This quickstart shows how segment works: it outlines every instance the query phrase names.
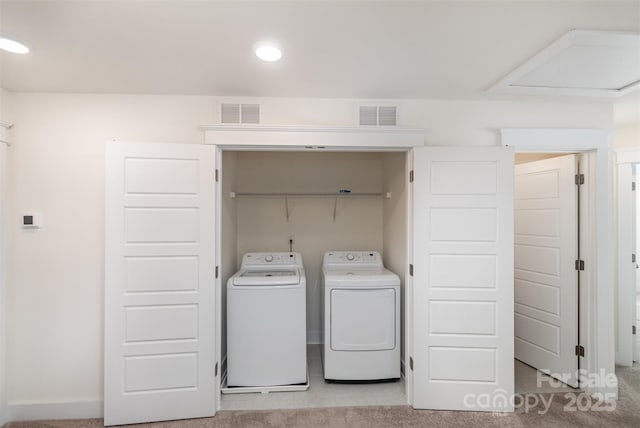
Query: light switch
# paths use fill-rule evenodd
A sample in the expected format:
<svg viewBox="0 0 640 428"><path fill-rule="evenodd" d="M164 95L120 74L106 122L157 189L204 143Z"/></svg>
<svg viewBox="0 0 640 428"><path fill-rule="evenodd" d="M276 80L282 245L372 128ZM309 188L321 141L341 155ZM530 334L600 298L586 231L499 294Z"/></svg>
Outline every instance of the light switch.
<svg viewBox="0 0 640 428"><path fill-rule="evenodd" d="M31 213L23 213L22 218L22 228L42 228L42 217L40 213L29 212Z"/></svg>

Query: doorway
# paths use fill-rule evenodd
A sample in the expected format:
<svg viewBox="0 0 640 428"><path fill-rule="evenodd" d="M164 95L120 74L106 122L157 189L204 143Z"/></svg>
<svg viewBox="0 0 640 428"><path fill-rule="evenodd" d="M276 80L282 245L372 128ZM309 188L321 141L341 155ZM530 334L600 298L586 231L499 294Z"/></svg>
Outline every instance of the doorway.
<svg viewBox="0 0 640 428"><path fill-rule="evenodd" d="M640 305L638 263L638 241L639 217L640 200L638 199L637 180L640 167L640 149L621 149L616 151L617 200L616 204L617 212L617 325L616 352L616 364L623 366L632 366L635 361L640 361L640 350L638 344L638 334L640 314Z"/></svg>
<svg viewBox="0 0 640 428"><path fill-rule="evenodd" d="M239 150L235 147L221 149L218 156L220 212L219 225L220 247L218 251L221 270L219 286L220 328L221 393L219 410L328 407L334 406L407 405L408 401L405 379L390 383L344 384L324 383L321 355L320 293L322 289L321 270L323 253L329 250L374 250L381 253L386 267L401 276L403 286L407 263L408 151L309 150L294 148L285 151L269 149ZM256 252L293 251L301 253L306 273L307 354L310 385L308 391L255 393L240 394L225 386L226 350L226 283L237 270L244 253ZM401 314L402 333L397 346L404 351L405 315ZM405 308L406 292L401 292L401 307Z"/></svg>
<svg viewBox="0 0 640 428"><path fill-rule="evenodd" d="M585 263L585 268L581 275L579 306L582 310L580 316L580 343L584 349L584 356L580 356L580 367L584 376L596 378L601 382L586 382L581 385L585 393L596 394L604 399L615 400L618 396L618 386L615 380L615 365L613 356L610 350L615 347L615 338L611 334L614 328L614 318L615 314L614 297L610 289L611 279L611 267L613 263L613 196L610 191L612 152L609 142L611 134L606 130L583 129L501 129L502 146L514 148L516 153L582 153L582 169L586 177L580 202L582 230L581 245L582 251L581 258Z"/></svg>

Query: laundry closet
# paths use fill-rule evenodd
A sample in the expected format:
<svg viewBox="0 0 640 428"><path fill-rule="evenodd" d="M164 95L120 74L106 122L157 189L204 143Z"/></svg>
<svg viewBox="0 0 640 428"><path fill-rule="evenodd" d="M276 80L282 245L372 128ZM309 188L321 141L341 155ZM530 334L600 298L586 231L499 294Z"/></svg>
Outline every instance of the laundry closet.
<svg viewBox="0 0 640 428"><path fill-rule="evenodd" d="M408 151L334 151L323 149L299 149L291 151L280 151L221 150L220 155L220 231L221 299L221 336L222 385L224 391L227 333L226 282L238 269L243 255L250 252L297 252L302 255L306 277L306 325L311 384L324 381L318 362L322 328L321 321L321 297L323 290L321 275L323 257L326 251L366 250L380 252L385 266L401 278L400 307L400 337L396 338L404 362L404 278L407 267L408 172L407 167ZM223 395L223 409L228 402L232 409L234 397ZM401 380L395 390L404 394L404 385ZM370 385L369 391L375 391L375 385Z"/></svg>
<svg viewBox="0 0 640 428"><path fill-rule="evenodd" d="M401 278L399 336L403 381L376 385L397 386L400 401L388 402L384 394L364 392L373 402L348 403L344 398L358 396L354 385L342 385L345 392L321 396L325 386L321 366L310 364L311 387L305 396L313 396L314 406L409 404L418 409L514 410L499 403L489 408L462 400L471 390L480 397L498 390L513 393L513 237L513 150L501 147L424 147L424 131L412 129L257 127L204 126L205 144L107 142L105 205L105 421L106 425L212 416L226 405L225 380L227 345L226 280L239 270L241 257L248 252L296 252L302 254L306 284L306 340L310 349L320 342L321 265L325 251L362 251L381 253L384 266ZM288 398L272 403L269 407L312 407ZM234 408L260 408L246 402ZM280 393L247 395L277 397Z"/></svg>

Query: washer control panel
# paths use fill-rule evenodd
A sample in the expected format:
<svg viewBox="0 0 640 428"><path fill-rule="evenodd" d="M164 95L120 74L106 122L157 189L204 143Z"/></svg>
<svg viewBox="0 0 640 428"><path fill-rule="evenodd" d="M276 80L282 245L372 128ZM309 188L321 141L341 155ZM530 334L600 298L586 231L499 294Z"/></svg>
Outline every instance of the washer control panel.
<svg viewBox="0 0 640 428"><path fill-rule="evenodd" d="M272 265L276 266L289 265L297 265L301 264L301 257L299 253L284 253L276 252L274 253L246 253L243 257L242 266L268 266Z"/></svg>
<svg viewBox="0 0 640 428"><path fill-rule="evenodd" d="M372 267L383 267L381 255L376 251L330 251L325 254L323 263L324 267L332 268L349 266Z"/></svg>

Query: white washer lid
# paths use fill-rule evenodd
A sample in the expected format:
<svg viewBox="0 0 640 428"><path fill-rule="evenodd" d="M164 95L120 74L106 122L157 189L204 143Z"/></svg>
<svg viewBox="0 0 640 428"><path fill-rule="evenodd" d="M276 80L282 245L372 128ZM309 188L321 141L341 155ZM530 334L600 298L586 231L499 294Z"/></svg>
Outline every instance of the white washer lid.
<svg viewBox="0 0 640 428"><path fill-rule="evenodd" d="M325 287L330 286L359 287L376 286L374 287L385 286L400 286L400 281L399 276L385 268L381 270L335 269L324 269L325 283Z"/></svg>
<svg viewBox="0 0 640 428"><path fill-rule="evenodd" d="M283 269L248 269L238 272L233 278L233 285L242 286L266 286L289 285L298 285L300 282L300 274L298 269L285 268Z"/></svg>

